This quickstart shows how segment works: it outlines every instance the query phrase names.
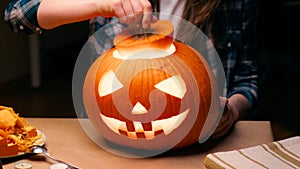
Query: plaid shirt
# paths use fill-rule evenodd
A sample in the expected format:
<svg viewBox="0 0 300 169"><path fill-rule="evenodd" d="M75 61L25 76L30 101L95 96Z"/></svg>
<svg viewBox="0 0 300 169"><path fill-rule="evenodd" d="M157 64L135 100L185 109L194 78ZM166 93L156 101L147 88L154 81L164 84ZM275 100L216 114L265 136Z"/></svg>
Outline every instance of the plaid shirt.
<svg viewBox="0 0 300 169"><path fill-rule="evenodd" d="M40 2L40 0L13 0L8 6L5 11L5 17L4 19L8 24L14 33L23 32L28 34L37 33L41 33L41 30L38 25L37 16L37 12Z"/></svg>
<svg viewBox="0 0 300 169"><path fill-rule="evenodd" d="M249 101L252 107L257 100L258 84L258 70L256 64L257 50L255 42L255 32L256 2L252 0L222 0L225 4L227 12L225 20L226 24L228 25L224 31L224 35L221 41L221 46L216 48L222 61L227 83L226 92L227 97L237 93L244 95ZM37 33L41 33L37 20L37 10L41 0L13 0L8 6L5 12L5 20L13 31L14 33L24 32L28 34ZM97 49L96 54L97 56L112 47L112 41L115 35L122 31L123 25L117 22L110 22L115 18L105 19L101 17L97 17L90 20L91 35L97 30L104 28L104 34L101 34L101 38L96 38L92 40L97 43L96 45Z"/></svg>

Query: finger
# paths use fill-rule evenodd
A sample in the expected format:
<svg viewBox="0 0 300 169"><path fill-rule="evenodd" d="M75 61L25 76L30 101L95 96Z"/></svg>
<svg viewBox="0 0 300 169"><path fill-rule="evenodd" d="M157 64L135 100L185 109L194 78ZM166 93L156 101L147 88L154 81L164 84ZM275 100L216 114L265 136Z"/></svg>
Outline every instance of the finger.
<svg viewBox="0 0 300 169"><path fill-rule="evenodd" d="M230 112L227 110L226 109L223 113L221 118L219 122L219 125L223 125L222 124L230 119Z"/></svg>
<svg viewBox="0 0 300 169"><path fill-rule="evenodd" d="M228 98L224 97L220 97L220 101L221 107L225 107L225 106L228 102Z"/></svg>
<svg viewBox="0 0 300 169"><path fill-rule="evenodd" d="M148 29L150 25L150 24L152 21L152 12L146 12L145 14L144 12L142 23L142 25L144 29Z"/></svg>
<svg viewBox="0 0 300 169"><path fill-rule="evenodd" d="M142 25L144 29L147 29L149 26L151 22L153 17L152 14L152 8L151 3L147 0L140 0L140 2L142 6L143 10L143 14L144 14L143 16Z"/></svg>
<svg viewBox="0 0 300 169"><path fill-rule="evenodd" d="M152 16L151 23L153 23L157 21L158 20L157 16L153 15Z"/></svg>
<svg viewBox="0 0 300 169"><path fill-rule="evenodd" d="M221 131L222 129L223 131L223 127L224 129L226 125L227 127L227 125L226 121L228 121L224 118L220 120L217 127L216 128L214 132L217 133Z"/></svg>
<svg viewBox="0 0 300 169"><path fill-rule="evenodd" d="M233 123L229 122L226 122L222 124L217 127L212 136L213 138L217 138L222 136L226 134L230 129Z"/></svg>
<svg viewBox="0 0 300 169"><path fill-rule="evenodd" d="M125 17L125 19L127 24L135 22L134 21L134 11L132 7L131 0L125 0L123 1L122 2L122 7L124 11L126 19Z"/></svg>
<svg viewBox="0 0 300 169"><path fill-rule="evenodd" d="M137 3L136 0L131 0L131 6L133 10L134 16L134 20L135 18L134 23L136 24L140 22L143 14L143 10L142 5L139 1Z"/></svg>
<svg viewBox="0 0 300 169"><path fill-rule="evenodd" d="M223 130L227 128L227 126L231 126L233 122L233 119L230 117L232 116L230 112L224 112L219 122L217 127L214 132L214 133L218 133Z"/></svg>
<svg viewBox="0 0 300 169"><path fill-rule="evenodd" d="M114 11L115 16L119 18L121 23L125 23L126 18L125 17L125 12L123 8L123 6L120 0L113 0L115 1L111 1L111 5L112 11Z"/></svg>

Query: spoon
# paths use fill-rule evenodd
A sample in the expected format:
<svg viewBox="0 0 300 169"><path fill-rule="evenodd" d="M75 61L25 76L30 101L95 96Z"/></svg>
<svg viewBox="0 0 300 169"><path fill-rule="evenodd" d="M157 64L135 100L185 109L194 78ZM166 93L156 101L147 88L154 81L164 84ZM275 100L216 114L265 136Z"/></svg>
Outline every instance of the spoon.
<svg viewBox="0 0 300 169"><path fill-rule="evenodd" d="M46 148L42 146L34 145L32 148L30 153L37 154L43 154L49 158L59 163L62 163L67 165L69 167L67 168L74 169L81 169L77 167L72 165L60 160L53 157L49 154Z"/></svg>

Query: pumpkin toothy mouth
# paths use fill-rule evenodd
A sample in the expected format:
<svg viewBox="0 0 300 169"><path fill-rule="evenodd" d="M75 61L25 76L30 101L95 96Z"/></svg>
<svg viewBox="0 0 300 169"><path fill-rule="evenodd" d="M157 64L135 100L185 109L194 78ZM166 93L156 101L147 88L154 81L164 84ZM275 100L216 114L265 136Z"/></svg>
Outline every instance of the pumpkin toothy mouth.
<svg viewBox="0 0 300 169"><path fill-rule="evenodd" d="M151 121L151 128L149 129L145 129L142 124L142 123L137 121L133 121L134 131L128 131L128 126L127 128L126 122L122 121L103 115L100 113L102 119L107 126L114 132L120 135L124 135L131 139L146 138L144 139L150 140L154 139L157 135L164 133L164 135L168 135L169 134L174 130L179 127L181 123L185 120L190 110L189 108L182 113L179 113L181 114L166 119Z"/></svg>

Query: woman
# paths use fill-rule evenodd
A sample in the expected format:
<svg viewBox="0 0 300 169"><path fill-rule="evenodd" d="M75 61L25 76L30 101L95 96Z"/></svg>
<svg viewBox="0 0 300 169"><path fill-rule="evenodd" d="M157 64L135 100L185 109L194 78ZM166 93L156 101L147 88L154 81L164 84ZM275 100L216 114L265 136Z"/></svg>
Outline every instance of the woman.
<svg viewBox="0 0 300 169"><path fill-rule="evenodd" d="M212 42L219 55L223 65L227 83L226 90L226 99L222 98L226 106L222 117L213 135L214 139L225 135L233 125L235 121L246 117L257 101L257 85L258 77L256 63L257 50L255 45L255 30L256 2L253 0L171 0L153 0L150 2L147 0L110 0L106 1L92 0L23 0L14 0L7 8L5 14L5 19L15 33L24 32L29 34L36 33L40 33L44 29L51 29L61 25L90 19L91 29L91 34L110 21L113 17L120 18L121 23L130 23L139 20L131 14L144 14L142 22L143 28L147 28L150 22L158 19L154 16L148 14L152 11L163 12L172 15L180 16L192 23L204 32ZM107 27L113 33L107 36L113 36L121 30L112 27ZM183 27L179 27L178 30L187 31ZM108 49L103 49L102 52Z"/></svg>

